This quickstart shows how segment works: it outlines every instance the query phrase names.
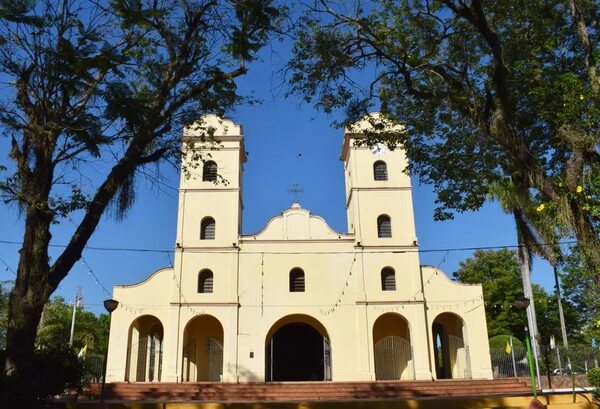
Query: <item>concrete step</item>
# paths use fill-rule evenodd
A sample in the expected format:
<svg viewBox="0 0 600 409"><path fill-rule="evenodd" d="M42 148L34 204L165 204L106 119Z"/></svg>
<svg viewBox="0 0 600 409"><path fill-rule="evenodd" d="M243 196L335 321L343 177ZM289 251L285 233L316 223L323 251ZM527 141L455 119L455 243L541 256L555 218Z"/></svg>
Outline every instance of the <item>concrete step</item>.
<svg viewBox="0 0 600 409"><path fill-rule="evenodd" d="M203 401L245 402L258 401L317 401L330 400L401 399L432 397L454 397L511 395L516 396L529 394L530 390L525 383L513 378L498 380L455 380L433 381L388 381L366 382L304 382L256 383L242 384L220 383L114 383L106 385L106 399L138 401L182 401L186 400ZM87 386L87 395L98 396L101 386L96 384Z"/></svg>

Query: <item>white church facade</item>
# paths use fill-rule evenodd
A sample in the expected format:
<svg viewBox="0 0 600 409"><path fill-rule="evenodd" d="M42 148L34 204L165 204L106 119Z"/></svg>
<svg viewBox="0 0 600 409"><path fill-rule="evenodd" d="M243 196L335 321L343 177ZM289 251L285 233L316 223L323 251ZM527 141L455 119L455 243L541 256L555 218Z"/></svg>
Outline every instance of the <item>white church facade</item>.
<svg viewBox="0 0 600 409"><path fill-rule="evenodd" d="M420 265L414 221L410 178L403 172L407 160L401 148L391 151L379 146L373 149L355 144L370 124L364 120L345 132L341 158L344 163L348 233L334 232L323 219L296 204L271 219L257 234L241 234L243 164L246 160L242 126L209 114L198 125L187 127L184 136L185 156L180 184L174 266L156 271L141 283L114 287L113 297L120 303L112 315L107 366L107 382L221 382L426 380L446 378L492 378L481 286L456 284L436 268ZM201 128L213 133L219 149L197 138ZM201 163L192 152L199 153L210 160Z"/></svg>

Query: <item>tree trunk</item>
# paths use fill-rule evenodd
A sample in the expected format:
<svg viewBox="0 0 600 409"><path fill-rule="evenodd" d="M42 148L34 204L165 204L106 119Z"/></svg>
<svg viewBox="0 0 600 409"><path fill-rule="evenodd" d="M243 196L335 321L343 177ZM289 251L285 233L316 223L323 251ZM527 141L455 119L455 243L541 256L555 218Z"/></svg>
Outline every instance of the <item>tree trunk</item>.
<svg viewBox="0 0 600 409"><path fill-rule="evenodd" d="M5 369L8 374L24 366L32 356L37 329L44 306L52 291L47 280L49 271L48 256L48 247L51 236L50 230L51 216L47 209L35 207L31 207L27 210L23 245L20 252L16 283L10 295L9 302Z"/></svg>

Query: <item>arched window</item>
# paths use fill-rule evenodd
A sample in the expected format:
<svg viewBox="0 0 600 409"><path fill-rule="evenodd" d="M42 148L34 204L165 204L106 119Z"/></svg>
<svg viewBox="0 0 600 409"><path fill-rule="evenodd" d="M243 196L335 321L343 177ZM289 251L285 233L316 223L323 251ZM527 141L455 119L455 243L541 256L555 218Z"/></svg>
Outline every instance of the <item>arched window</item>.
<svg viewBox="0 0 600 409"><path fill-rule="evenodd" d="M305 275L302 269L298 268L295 268L290 271L289 282L289 292L305 292Z"/></svg>
<svg viewBox="0 0 600 409"><path fill-rule="evenodd" d="M395 291L396 289L395 271L391 268L387 267L382 269L381 274L381 282L382 290L385 291Z"/></svg>
<svg viewBox="0 0 600 409"><path fill-rule="evenodd" d="M389 216L385 215L380 215L377 219L377 229L378 237L381 238L390 238L392 237L391 226L391 221Z"/></svg>
<svg viewBox="0 0 600 409"><path fill-rule="evenodd" d="M212 217L205 217L201 222L201 226L200 239L203 240L214 240L215 238L215 230L216 226L215 221Z"/></svg>
<svg viewBox="0 0 600 409"><path fill-rule="evenodd" d="M201 271L198 276L198 293L213 293L213 274L211 270L206 269Z"/></svg>
<svg viewBox="0 0 600 409"><path fill-rule="evenodd" d="M385 162L383 161L376 161L373 166L374 176L374 180L377 181L387 181L388 179L387 166Z"/></svg>
<svg viewBox="0 0 600 409"><path fill-rule="evenodd" d="M203 168L203 176L202 180L205 181L209 181L213 182L217 180L217 164L213 161L208 161L204 163Z"/></svg>

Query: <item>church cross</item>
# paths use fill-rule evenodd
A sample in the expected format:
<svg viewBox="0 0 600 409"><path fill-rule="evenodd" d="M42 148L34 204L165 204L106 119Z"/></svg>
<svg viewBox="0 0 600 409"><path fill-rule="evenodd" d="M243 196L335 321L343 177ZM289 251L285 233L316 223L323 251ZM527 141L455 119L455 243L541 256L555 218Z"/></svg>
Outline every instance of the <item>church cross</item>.
<svg viewBox="0 0 600 409"><path fill-rule="evenodd" d="M304 192L304 190L300 188L298 184L293 184L291 189L288 189L288 192L293 194L294 196L294 202L296 203L298 200L298 195L303 192Z"/></svg>

